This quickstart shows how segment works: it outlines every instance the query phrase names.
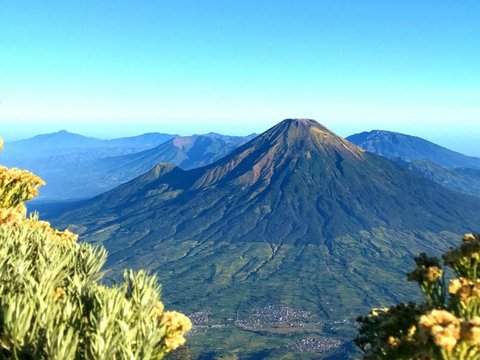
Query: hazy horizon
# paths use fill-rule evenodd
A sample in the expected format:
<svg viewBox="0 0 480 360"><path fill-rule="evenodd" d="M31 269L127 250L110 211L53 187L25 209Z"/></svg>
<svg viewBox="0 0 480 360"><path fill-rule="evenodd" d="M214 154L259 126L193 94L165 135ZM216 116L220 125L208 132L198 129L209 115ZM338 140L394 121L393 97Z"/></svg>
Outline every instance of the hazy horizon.
<svg viewBox="0 0 480 360"><path fill-rule="evenodd" d="M200 4L194 1L88 1L80 3L34 2L2 2L0 14L0 65L4 72L0 79L0 134L9 140L62 129L103 138L124 136L153 131L185 134L215 132L243 135L262 132L287 117L313 118L343 136L373 129L382 129L419 136L466 154L480 156L477 143L480 132L480 57L478 17L480 3L474 1L454 2L418 2L411 0L395 3L339 1L246 1L237 3L209 0Z"/></svg>
<svg viewBox="0 0 480 360"><path fill-rule="evenodd" d="M181 136L187 136L197 134L217 133L225 135L240 136L246 136L254 133L258 134L262 133L282 120L277 121L272 121L270 125L261 124L246 126L238 123L233 126L215 126L215 123L209 127L204 125L194 126L188 127L192 130L190 131L185 127L179 126L173 122L167 126L162 123L139 126L133 123L125 124L120 128L102 127L83 126L78 124L58 124L30 126L19 129L8 129L0 122L0 136L6 141L13 141L29 139L34 136L54 133L63 130L80 135L102 139L113 139L123 137L136 136L148 133L156 133L177 134ZM461 143L458 140L458 133L444 134L439 134L428 129L417 129L417 133L408 132L409 128L400 126L395 127L389 126L380 127L362 128L361 125L350 127L345 125L318 121L339 135L345 138L351 135L366 131L379 130L383 130L402 133L408 135L421 137L436 144L461 153L466 155L480 157L480 150L476 145L476 141L477 137L475 132L470 139L462 139Z"/></svg>

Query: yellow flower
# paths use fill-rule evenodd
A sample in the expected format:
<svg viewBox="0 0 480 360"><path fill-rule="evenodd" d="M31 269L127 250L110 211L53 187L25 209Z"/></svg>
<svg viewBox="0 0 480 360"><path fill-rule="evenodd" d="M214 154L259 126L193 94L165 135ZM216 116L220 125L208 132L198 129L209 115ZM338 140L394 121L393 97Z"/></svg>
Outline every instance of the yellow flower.
<svg viewBox="0 0 480 360"><path fill-rule="evenodd" d="M169 350L174 350L185 343L184 334L191 329L192 324L190 320L184 315L180 313L173 311L168 311L163 313L162 323L166 328L165 344Z"/></svg>
<svg viewBox="0 0 480 360"><path fill-rule="evenodd" d="M410 342L414 341L414 337L417 329L415 325L412 325L407 332L407 340Z"/></svg>
<svg viewBox="0 0 480 360"><path fill-rule="evenodd" d="M480 317L476 316L467 322L463 324L463 336L466 340L478 345L480 344Z"/></svg>
<svg viewBox="0 0 480 360"><path fill-rule="evenodd" d="M20 210L19 212L18 208L7 208L9 209L0 208L0 224L10 226L18 226L24 219L24 213Z"/></svg>
<svg viewBox="0 0 480 360"><path fill-rule="evenodd" d="M435 266L434 266L427 268L427 272L426 276L429 282L434 282L438 280L442 276L443 272L441 269Z"/></svg>
<svg viewBox="0 0 480 360"><path fill-rule="evenodd" d="M450 294L457 295L460 299L463 304L468 304L472 298L476 297L480 297L480 279L473 282L468 279L460 277L462 278L450 280L449 291Z"/></svg>
<svg viewBox="0 0 480 360"><path fill-rule="evenodd" d="M4 166L0 166L0 207L6 208L18 206L22 202L27 201L38 195L38 187L45 185L45 182L39 177L33 174L28 171L15 168L8 168Z"/></svg>
<svg viewBox="0 0 480 360"><path fill-rule="evenodd" d="M41 221L34 218L28 219L23 222L28 225L32 230L39 230L47 232L50 235L58 240L62 244L68 244L74 242L78 239L78 235L73 233L68 230L60 231L51 227L49 222L45 221Z"/></svg>
<svg viewBox="0 0 480 360"><path fill-rule="evenodd" d="M51 233L58 238L61 242L68 243L77 241L78 237L78 235L73 233L68 230L61 231L51 228Z"/></svg>
<svg viewBox="0 0 480 360"><path fill-rule="evenodd" d="M460 337L460 320L458 319L452 314L444 310L433 310L428 314L421 316L419 321L419 325L429 331L430 334L433 338L435 344L446 350L452 350L456 345Z"/></svg>
<svg viewBox="0 0 480 360"><path fill-rule="evenodd" d="M450 295L451 294L456 294L462 286L462 281L459 279L453 279L451 281L450 279L449 289L448 287Z"/></svg>
<svg viewBox="0 0 480 360"><path fill-rule="evenodd" d="M465 234L463 238L464 242L468 242L475 241L476 239L474 235L470 233L469 234Z"/></svg>
<svg viewBox="0 0 480 360"><path fill-rule="evenodd" d="M389 308L373 308L370 312L369 316L376 317L383 313L385 313L389 311Z"/></svg>
<svg viewBox="0 0 480 360"><path fill-rule="evenodd" d="M2 138L0 138L0 151L1 151L5 148L3 146L4 142Z"/></svg>
<svg viewBox="0 0 480 360"><path fill-rule="evenodd" d="M55 299L59 299L63 298L66 294L64 289L60 287L57 287L54 291L53 296Z"/></svg>
<svg viewBox="0 0 480 360"><path fill-rule="evenodd" d="M401 342L400 339L396 338L397 337L390 336L387 341L387 342L391 347L395 348L399 346Z"/></svg>

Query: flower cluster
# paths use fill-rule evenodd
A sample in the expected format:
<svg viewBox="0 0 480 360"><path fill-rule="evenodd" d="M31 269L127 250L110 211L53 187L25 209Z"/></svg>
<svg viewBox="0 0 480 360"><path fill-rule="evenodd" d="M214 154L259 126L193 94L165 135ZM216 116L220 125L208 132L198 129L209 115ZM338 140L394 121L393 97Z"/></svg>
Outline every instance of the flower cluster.
<svg viewBox="0 0 480 360"><path fill-rule="evenodd" d="M106 260L106 249L77 242L77 235L67 230L61 231L54 228L48 222L39 220L37 215L27 216L27 209L24 203L38 194L38 187L45 184L42 179L27 171L0 166L0 359L57 359L74 360L97 359L161 359L168 353L185 343L185 334L191 327L190 319L178 312L166 311L160 299L160 289L156 277L147 275L145 271L125 270L123 283L111 287L99 284L103 273L101 269ZM0 150L4 147L0 138Z"/></svg>
<svg viewBox="0 0 480 360"><path fill-rule="evenodd" d="M162 323L167 329L166 333L165 342L166 347L170 350L174 350L181 346L185 344L184 334L190 330L192 326L191 321L184 315L180 313L173 311L168 311L163 314Z"/></svg>
<svg viewBox="0 0 480 360"><path fill-rule="evenodd" d="M17 226L23 223L25 216L23 212L16 208L0 208L0 225L15 226Z"/></svg>
<svg viewBox="0 0 480 360"><path fill-rule="evenodd" d="M426 303L432 306L439 306L443 301L444 294L441 280L442 280L443 271L440 264L440 260L434 257L428 257L425 252L414 258L417 266L415 270L408 274L407 280L417 282L420 286L425 296Z"/></svg>
<svg viewBox="0 0 480 360"><path fill-rule="evenodd" d="M462 333L464 338L475 346L479 346L480 344L480 317L476 316L475 316L467 322L463 324L462 329Z"/></svg>
<svg viewBox="0 0 480 360"><path fill-rule="evenodd" d="M473 300L480 297L480 280L472 281L465 278L461 277L459 278L451 279L448 290L450 294L458 296L459 300L462 304L467 305Z"/></svg>
<svg viewBox="0 0 480 360"><path fill-rule="evenodd" d="M462 320L458 318L453 314L445 310L432 310L431 312L420 317L419 324L427 334L427 336L431 336L435 344L444 350L451 351L460 343L460 347L474 349L480 345L480 317L476 316L468 320Z"/></svg>
<svg viewBox="0 0 480 360"><path fill-rule="evenodd" d="M8 208L15 207L26 201L30 200L38 195L38 187L45 185L45 182L39 177L28 171L15 168L8 168L0 165L0 208Z"/></svg>
<svg viewBox="0 0 480 360"><path fill-rule="evenodd" d="M65 230L61 231L51 227L50 223L46 221L41 221L32 216L31 218L25 219L24 223L28 226L33 230L37 230L47 232L50 237L56 238L59 242L64 244L77 241L78 235L69 231L70 230Z"/></svg>
<svg viewBox="0 0 480 360"><path fill-rule="evenodd" d="M460 338L460 321L456 316L445 310L433 310L427 314L421 316L419 320L419 326L422 328L427 330L433 338L436 345L442 348L450 351L454 348Z"/></svg>
<svg viewBox="0 0 480 360"><path fill-rule="evenodd" d="M441 279L443 272L441 268L440 263L438 259L433 257L428 257L424 252L415 258L417 268L407 276L409 281L416 281L420 283L425 282L433 283Z"/></svg>
<svg viewBox="0 0 480 360"><path fill-rule="evenodd" d="M424 296L424 303L418 305L413 303L396 305L385 311L372 310L368 316L359 318L360 328L355 342L364 353L364 359L463 359L467 360L480 359L480 282L478 264L480 260L480 235L466 234L459 248L452 249L443 255L444 265L450 267L456 276L447 282L444 278L444 271L439 260L422 254L415 258L417 268L408 275L408 280L417 282Z"/></svg>
<svg viewBox="0 0 480 360"><path fill-rule="evenodd" d="M452 249L443 255L443 259L445 264L453 269L457 275L475 280L479 277L480 271L480 235L466 234L463 238L462 245L458 248Z"/></svg>
<svg viewBox="0 0 480 360"><path fill-rule="evenodd" d="M357 319L362 325L359 331L359 334L355 340L356 344L367 354L369 359L395 358L396 355L402 354L403 356L408 355L411 357L416 353L418 343L416 342L417 328L417 319L424 311L423 307L413 303L401 304L390 308L374 309L365 317L361 317Z"/></svg>

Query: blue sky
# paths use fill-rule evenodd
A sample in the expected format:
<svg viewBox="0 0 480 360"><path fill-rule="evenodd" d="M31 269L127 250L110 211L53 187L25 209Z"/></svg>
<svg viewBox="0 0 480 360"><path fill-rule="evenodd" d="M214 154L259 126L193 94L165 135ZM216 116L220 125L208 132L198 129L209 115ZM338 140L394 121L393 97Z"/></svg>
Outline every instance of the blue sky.
<svg viewBox="0 0 480 360"><path fill-rule="evenodd" d="M120 0L84 1L0 1L0 134L11 139L62 129L103 137L112 137L155 131L187 134L214 131L233 134L260 132L286 117L307 117L316 119L343 136L363 130L386 129L422 136L466 153L480 155L477 143L480 136L480 1L440 1L294 0L224 0L124 1Z"/></svg>

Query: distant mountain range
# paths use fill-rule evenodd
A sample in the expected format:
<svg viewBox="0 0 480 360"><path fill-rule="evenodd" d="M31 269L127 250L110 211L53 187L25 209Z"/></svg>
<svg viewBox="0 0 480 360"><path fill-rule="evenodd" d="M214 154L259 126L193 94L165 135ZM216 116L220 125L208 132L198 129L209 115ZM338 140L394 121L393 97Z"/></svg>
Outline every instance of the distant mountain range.
<svg viewBox="0 0 480 360"><path fill-rule="evenodd" d="M371 307L394 303L416 295L415 286L405 283L405 270L413 267L412 256L420 252L437 253L447 248L465 232L479 230L478 198L451 191L382 157L363 150L312 120L289 118L213 163L199 168L185 170L173 165L159 164L146 173L106 193L81 203L53 219L58 226L67 226L81 234L84 241L104 244L109 251L108 265L117 275L124 267L145 268L158 273L171 304L185 311L209 311L215 319L240 318L254 309L275 305L315 312L323 320L338 320L355 317ZM240 331L225 328L221 331Z"/></svg>
<svg viewBox="0 0 480 360"><path fill-rule="evenodd" d="M365 132L353 135L347 138L349 141L366 150L391 159L401 166L409 169L450 189L473 195L480 196L480 158L466 156L440 146L418 137L392 132L376 130L369 132Z"/></svg>
<svg viewBox="0 0 480 360"><path fill-rule="evenodd" d="M184 136L156 133L149 133L137 136L108 140L103 140L71 133L64 130L55 133L36 136L30 139L9 142L5 143L7 151L0 153L0 163L29 169L45 178L48 184L42 191L40 201L64 201L91 197L114 188L148 171L159 162L173 163L183 169L190 169L209 164L221 158L240 145L253 138L255 134L244 137L229 136L212 133L201 135ZM418 137L386 131L376 130L353 135L347 138L352 143L366 150L391 159L401 166L451 189L480 197L480 159L463 155L440 146Z"/></svg>
<svg viewBox="0 0 480 360"><path fill-rule="evenodd" d="M0 153L0 163L5 165L26 168L36 173L46 180L47 186L43 188L40 200L56 201L88 198L109 190L146 172L161 162L170 162L187 169L208 164L227 154L235 148L249 140L253 136L241 137L229 136L212 133L204 135L182 136L157 133L150 133L137 136L108 140L102 140L62 131L56 133L36 136L30 139L5 143L5 152Z"/></svg>
<svg viewBox="0 0 480 360"><path fill-rule="evenodd" d="M177 135L157 133L148 133L137 136L106 140L99 139L76 134L62 130L57 132L49 134L38 135L28 139L15 141L9 141L5 144L7 152L2 158L7 160L11 159L27 161L29 156L34 157L50 157L56 155L61 159L62 156L81 156L81 160L98 158L106 156L113 156L137 152L154 147L171 139Z"/></svg>

